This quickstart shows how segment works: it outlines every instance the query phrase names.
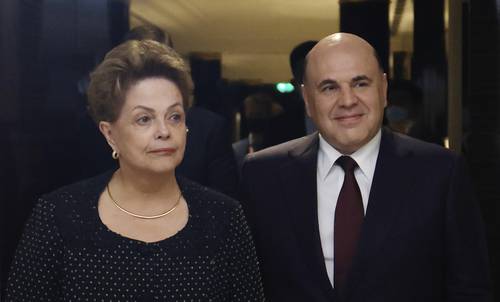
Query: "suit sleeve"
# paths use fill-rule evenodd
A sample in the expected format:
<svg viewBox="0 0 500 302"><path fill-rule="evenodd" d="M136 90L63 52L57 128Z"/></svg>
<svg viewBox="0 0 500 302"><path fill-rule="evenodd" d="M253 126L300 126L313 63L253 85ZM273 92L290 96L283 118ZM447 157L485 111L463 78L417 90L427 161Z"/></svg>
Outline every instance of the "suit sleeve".
<svg viewBox="0 0 500 302"><path fill-rule="evenodd" d="M59 293L59 278L60 264L62 252L62 240L54 219L54 204L45 200L40 199L25 227L24 233L18 246L16 252L9 276L6 292L6 302L13 301L57 301Z"/></svg>
<svg viewBox="0 0 500 302"><path fill-rule="evenodd" d="M255 176L251 170L251 165L249 162L249 155L246 155L243 161L241 175L240 183L238 192L240 199L239 199L243 208L245 216L247 220L255 240L257 235L256 228L257 213L255 207L255 203L252 198L252 189L251 187L252 183L251 179Z"/></svg>
<svg viewBox="0 0 500 302"><path fill-rule="evenodd" d="M237 197L238 175L236 160L233 152L229 130L224 119L221 118L216 120L214 124L208 140L208 144L207 148L208 152L208 186L226 194L234 198Z"/></svg>
<svg viewBox="0 0 500 302"><path fill-rule="evenodd" d="M489 267L486 243L481 215L477 201L474 196L471 183L466 173L464 160L459 157L453 171L447 198L446 235L446 254L447 264L446 269L447 301L467 301L473 302L491 301L490 292Z"/></svg>

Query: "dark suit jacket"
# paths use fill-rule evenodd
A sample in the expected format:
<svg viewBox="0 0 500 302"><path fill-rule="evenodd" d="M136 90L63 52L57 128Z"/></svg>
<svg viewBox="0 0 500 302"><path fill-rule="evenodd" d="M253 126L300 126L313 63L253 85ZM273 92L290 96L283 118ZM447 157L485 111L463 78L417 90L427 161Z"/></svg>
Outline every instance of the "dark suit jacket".
<svg viewBox="0 0 500 302"><path fill-rule="evenodd" d="M238 172L237 167L232 148L231 141L230 129L223 117L202 108L196 107L191 107L187 113L187 117L186 124L189 130L187 137L186 148L183 161L176 169L176 173L211 188L224 193L233 197L237 196Z"/></svg>
<svg viewBox="0 0 500 302"><path fill-rule="evenodd" d="M318 145L318 134L313 134L250 155L244 164L242 186L244 207L253 231L260 259L266 295L269 301L365 301L371 302L440 301L489 301L489 283L487 253L480 213L464 170L463 161L456 155L436 145L429 144L384 130L359 246L346 287L345 296L340 300L328 280L320 242L317 213L316 169Z"/></svg>
<svg viewBox="0 0 500 302"><path fill-rule="evenodd" d="M250 138L246 137L232 144L233 151L237 165L239 173L241 174L241 171L243 164L245 158L248 153L249 145L249 139Z"/></svg>

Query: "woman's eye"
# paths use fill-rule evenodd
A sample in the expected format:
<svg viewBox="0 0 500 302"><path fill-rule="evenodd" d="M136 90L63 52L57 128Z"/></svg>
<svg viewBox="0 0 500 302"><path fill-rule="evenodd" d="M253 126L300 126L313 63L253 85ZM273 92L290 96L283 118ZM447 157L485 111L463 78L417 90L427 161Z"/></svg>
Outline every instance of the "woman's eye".
<svg viewBox="0 0 500 302"><path fill-rule="evenodd" d="M141 125L144 125L148 123L151 119L149 116L141 116L141 117L137 119L137 123Z"/></svg>
<svg viewBox="0 0 500 302"><path fill-rule="evenodd" d="M177 113L173 114L169 117L169 121L170 120L174 122L177 123L182 121L182 115Z"/></svg>

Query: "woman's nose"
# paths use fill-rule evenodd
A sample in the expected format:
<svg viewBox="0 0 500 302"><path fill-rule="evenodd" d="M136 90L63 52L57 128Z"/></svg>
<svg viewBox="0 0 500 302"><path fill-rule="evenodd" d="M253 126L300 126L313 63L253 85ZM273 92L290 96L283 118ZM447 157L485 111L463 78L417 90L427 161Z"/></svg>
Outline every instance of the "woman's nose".
<svg viewBox="0 0 500 302"><path fill-rule="evenodd" d="M159 121L157 124L157 126L155 138L158 139L165 139L168 137L169 137L170 132L168 128L168 127L164 121Z"/></svg>

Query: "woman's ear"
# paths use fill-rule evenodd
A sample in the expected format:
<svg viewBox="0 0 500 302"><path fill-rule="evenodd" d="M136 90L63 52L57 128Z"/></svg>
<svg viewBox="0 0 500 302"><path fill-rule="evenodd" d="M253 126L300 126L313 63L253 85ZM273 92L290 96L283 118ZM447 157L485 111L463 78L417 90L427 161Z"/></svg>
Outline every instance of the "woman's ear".
<svg viewBox="0 0 500 302"><path fill-rule="evenodd" d="M110 122L104 121L100 121L99 124L99 129L105 138L108 144L114 151L119 152L119 151L113 138L112 126Z"/></svg>

